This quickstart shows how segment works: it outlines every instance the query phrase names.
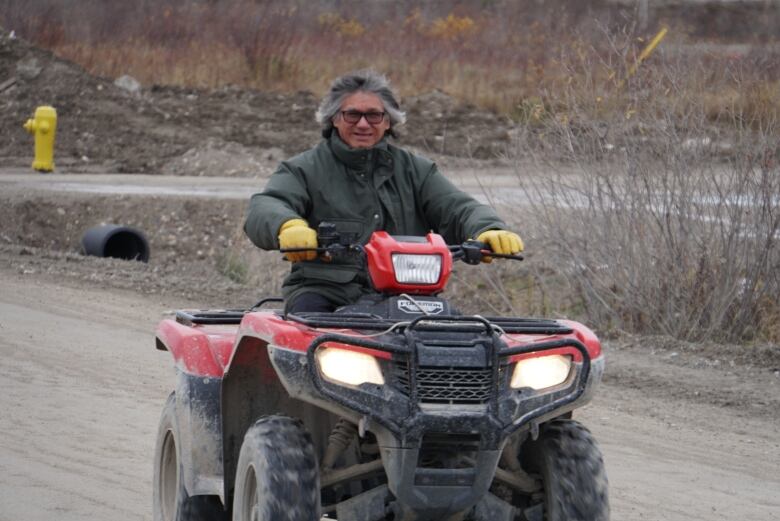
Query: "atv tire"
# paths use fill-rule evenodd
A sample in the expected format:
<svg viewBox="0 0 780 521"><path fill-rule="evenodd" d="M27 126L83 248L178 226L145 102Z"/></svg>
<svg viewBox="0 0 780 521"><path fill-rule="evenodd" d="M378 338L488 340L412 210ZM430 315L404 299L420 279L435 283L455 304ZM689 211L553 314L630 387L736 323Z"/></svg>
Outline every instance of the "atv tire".
<svg viewBox="0 0 780 521"><path fill-rule="evenodd" d="M539 473L543 480L545 521L609 521L608 484L602 455L591 433L581 423L567 419L556 419L543 426L537 440L527 442L522 450L523 457L532 471Z"/></svg>
<svg viewBox="0 0 780 521"><path fill-rule="evenodd" d="M269 416L260 419L248 429L241 447L237 466L233 507L233 521L317 521L321 518L320 489L318 465L311 438L300 421L285 416Z"/></svg>
<svg viewBox="0 0 780 521"><path fill-rule="evenodd" d="M164 407L159 424L155 453L153 500L153 521L226 521L230 518L218 496L189 496L184 484L180 453L180 434L175 413L175 393L171 393Z"/></svg>

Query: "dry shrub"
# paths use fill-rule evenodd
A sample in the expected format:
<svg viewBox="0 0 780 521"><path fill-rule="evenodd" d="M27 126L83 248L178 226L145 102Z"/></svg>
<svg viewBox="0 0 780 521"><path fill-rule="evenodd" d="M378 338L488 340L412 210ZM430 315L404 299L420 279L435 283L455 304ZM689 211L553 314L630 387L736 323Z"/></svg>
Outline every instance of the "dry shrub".
<svg viewBox="0 0 780 521"><path fill-rule="evenodd" d="M549 261L565 274L590 322L602 330L614 329L667 334L687 340L715 339L721 341L777 338L780 251L780 173L778 169L778 124L776 99L756 91L765 71L758 64L745 61L723 64L716 70L683 56L661 55L622 86L593 91L594 79L584 73L582 85L576 82L546 102L558 112L550 111L539 125L520 136L517 155L518 175L549 240ZM727 104L714 107L711 100L720 92L743 93ZM529 179L524 173L528 160L550 174ZM614 109L600 110L605 103Z"/></svg>
<svg viewBox="0 0 780 521"><path fill-rule="evenodd" d="M243 229L243 216L237 220L228 244L216 259L216 268L224 276L237 283L257 289L257 298L274 297L281 297L281 285L285 276L289 271L290 264L284 261L282 255L277 251L266 251L258 249L246 236Z"/></svg>

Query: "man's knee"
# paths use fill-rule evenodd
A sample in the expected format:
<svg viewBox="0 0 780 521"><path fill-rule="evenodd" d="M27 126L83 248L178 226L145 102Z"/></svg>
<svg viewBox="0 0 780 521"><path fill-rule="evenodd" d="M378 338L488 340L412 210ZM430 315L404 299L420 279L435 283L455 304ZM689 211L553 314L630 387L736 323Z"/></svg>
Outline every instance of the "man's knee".
<svg viewBox="0 0 780 521"><path fill-rule="evenodd" d="M287 307L287 313L314 312L332 312L338 306L325 297L317 293L311 292L306 292L298 295L294 299Z"/></svg>

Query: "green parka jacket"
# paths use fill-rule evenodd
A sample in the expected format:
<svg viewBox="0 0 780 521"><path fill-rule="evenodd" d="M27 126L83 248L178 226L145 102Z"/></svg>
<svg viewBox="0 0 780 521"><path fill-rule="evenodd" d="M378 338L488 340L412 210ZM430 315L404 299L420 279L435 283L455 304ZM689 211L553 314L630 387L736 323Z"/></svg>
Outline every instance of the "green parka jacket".
<svg viewBox="0 0 780 521"><path fill-rule="evenodd" d="M441 174L433 162L387 143L386 139L369 149L352 149L334 133L313 148L282 163L269 180L263 192L254 194L251 199L244 230L255 245L266 250L279 249L278 236L280 226L291 219L302 218L315 230L322 220L335 224L339 232L357 233L362 243L366 243L374 231L383 230L393 235L423 236L432 230L442 235L448 244L458 244L486 230L507 228L494 211L458 189ZM352 303L362 295L371 292L368 276L358 263L327 263L315 260L294 263L283 285L284 296L289 303L304 291L319 293L338 305Z"/></svg>

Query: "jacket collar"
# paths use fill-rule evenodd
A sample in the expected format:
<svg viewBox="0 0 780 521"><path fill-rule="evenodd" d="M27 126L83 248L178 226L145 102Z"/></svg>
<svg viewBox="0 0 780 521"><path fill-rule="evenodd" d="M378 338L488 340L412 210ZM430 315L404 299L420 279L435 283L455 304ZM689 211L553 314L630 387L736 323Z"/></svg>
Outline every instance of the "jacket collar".
<svg viewBox="0 0 780 521"><path fill-rule="evenodd" d="M349 146L340 139L337 132L334 131L329 139L329 145L331 150L336 157L350 169L362 171L368 169L374 165L378 157L383 157L389 155L388 148L387 138L385 137L372 147L368 148L353 148Z"/></svg>

